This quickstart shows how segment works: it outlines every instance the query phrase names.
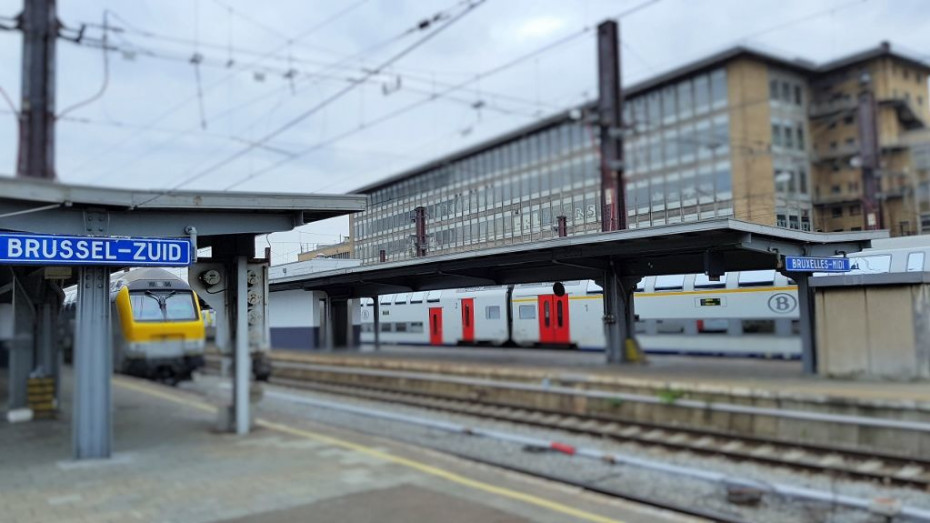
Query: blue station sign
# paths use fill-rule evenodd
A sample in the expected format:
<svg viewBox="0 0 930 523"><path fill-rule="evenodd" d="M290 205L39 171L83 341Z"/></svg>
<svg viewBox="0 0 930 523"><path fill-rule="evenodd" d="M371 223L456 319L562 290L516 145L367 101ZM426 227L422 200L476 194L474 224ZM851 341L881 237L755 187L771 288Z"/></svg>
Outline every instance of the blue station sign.
<svg viewBox="0 0 930 523"><path fill-rule="evenodd" d="M189 266L192 262L191 242L187 239L115 238L23 234L15 233L0 233L0 264L23 265L113 265L135 267L145 266L174 267Z"/></svg>
<svg viewBox="0 0 930 523"><path fill-rule="evenodd" d="M850 272L850 259L843 257L833 257L829 258L813 257L803 257L787 256L785 259L786 270L794 272Z"/></svg>

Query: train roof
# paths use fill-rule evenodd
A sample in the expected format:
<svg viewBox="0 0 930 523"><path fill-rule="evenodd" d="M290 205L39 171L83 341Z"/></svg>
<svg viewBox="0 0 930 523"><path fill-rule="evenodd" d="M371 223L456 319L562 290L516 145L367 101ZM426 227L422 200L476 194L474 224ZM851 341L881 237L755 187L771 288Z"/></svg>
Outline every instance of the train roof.
<svg viewBox="0 0 930 523"><path fill-rule="evenodd" d="M114 282L118 281L131 290L155 289L164 288L179 290L190 290L189 284L175 274L167 270L158 268L141 268L131 270L120 276Z"/></svg>

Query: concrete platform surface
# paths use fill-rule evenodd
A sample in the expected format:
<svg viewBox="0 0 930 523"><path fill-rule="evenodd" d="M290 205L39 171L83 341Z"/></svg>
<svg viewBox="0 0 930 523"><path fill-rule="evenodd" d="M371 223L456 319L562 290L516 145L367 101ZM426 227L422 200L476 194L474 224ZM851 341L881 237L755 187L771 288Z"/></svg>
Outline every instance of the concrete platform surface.
<svg viewBox="0 0 930 523"><path fill-rule="evenodd" d="M637 387L658 388L668 387L707 393L731 394L761 397L782 397L801 400L853 402L930 410L930 388L928 382L899 382L834 379L803 375L800 361L772 360L755 358L649 355L647 364L606 365L602 352L566 350L471 347L444 347L382 345L380 351L374 351L373 346L365 345L360 350L332 352L314 351L273 351L278 355L310 360L320 364L356 364L377 367L433 372L523 374L527 377L565 375L572 375L581 381Z"/></svg>
<svg viewBox="0 0 930 523"><path fill-rule="evenodd" d="M256 430L248 436L214 433L215 409L193 394L123 377L115 377L113 391L115 454L111 460L80 462L71 461L69 405L65 404L60 420L0 425L0 521L7 523L70 522L199 522L222 521L269 523L302 521L395 523L417 521L440 521L450 523L493 522L497 523L587 521L667 522L695 520L653 508L618 500L391 441L282 416L257 420Z"/></svg>

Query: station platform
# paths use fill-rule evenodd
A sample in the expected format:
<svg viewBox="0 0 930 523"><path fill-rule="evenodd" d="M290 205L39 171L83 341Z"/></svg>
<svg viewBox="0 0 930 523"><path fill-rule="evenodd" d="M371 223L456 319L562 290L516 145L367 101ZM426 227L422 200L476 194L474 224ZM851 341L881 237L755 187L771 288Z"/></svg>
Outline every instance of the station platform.
<svg viewBox="0 0 930 523"><path fill-rule="evenodd" d="M411 346L383 344L378 352L368 344L358 349L335 352L273 351L276 358L332 365L349 365L387 369L487 377L495 379L550 380L632 390L676 389L685 392L748 398L895 408L930 412L930 385L926 382L903 382L847 380L803 375L800 361L773 359L726 357L698 357L663 355L648 355L646 364L606 365L603 352L551 349Z"/></svg>
<svg viewBox="0 0 930 523"><path fill-rule="evenodd" d="M114 455L110 460L71 461L68 393L59 419L0 425L0 520L8 523L157 521L164 522L201 522L216 521L270 523L299 521L396 523L414 521L472 522L581 521L674 522L694 519L509 472L408 445L277 414L257 419L255 430L246 437L214 432L215 407L196 394L124 377L115 377L112 391L114 415ZM70 380L65 379L65 391L71 391Z"/></svg>

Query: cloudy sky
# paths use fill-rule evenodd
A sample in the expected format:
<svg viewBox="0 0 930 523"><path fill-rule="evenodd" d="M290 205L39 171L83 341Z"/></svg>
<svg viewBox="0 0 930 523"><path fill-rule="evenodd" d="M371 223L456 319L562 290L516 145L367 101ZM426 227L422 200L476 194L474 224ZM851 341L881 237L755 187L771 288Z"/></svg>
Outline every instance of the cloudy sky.
<svg viewBox="0 0 930 523"><path fill-rule="evenodd" d="M60 21L69 29L87 25L84 43L58 42L57 174L63 182L141 188L341 193L496 135L592 97L596 91L594 25L641 4L646 0L488 0L470 10L459 0L82 0L58 0ZM739 42L785 56L822 61L889 41L904 52L930 60L930 0L657 0L621 20L624 83L633 83ZM275 263L294 260L302 245L334 242L349 231L344 217L271 236ZM21 34L0 30L0 87L19 105ZM0 176L15 173L16 126L10 109L0 98ZM21 10L23 0L0 0L0 17L13 17ZM412 47L408 54L377 72L379 66ZM104 19L108 25L106 54L101 48ZM440 18L427 29L416 30L419 21ZM442 27L419 47L416 42Z"/></svg>

